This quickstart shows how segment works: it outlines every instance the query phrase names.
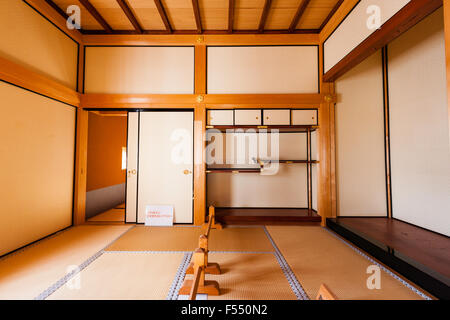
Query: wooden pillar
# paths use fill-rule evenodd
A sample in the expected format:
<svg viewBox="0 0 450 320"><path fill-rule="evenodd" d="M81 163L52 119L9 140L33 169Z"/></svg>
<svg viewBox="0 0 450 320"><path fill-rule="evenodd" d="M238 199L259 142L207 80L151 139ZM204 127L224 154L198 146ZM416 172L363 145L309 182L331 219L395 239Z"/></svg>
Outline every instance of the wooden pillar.
<svg viewBox="0 0 450 320"><path fill-rule="evenodd" d="M447 89L448 105L448 109L449 131L449 139L450 137L450 0L444 0L443 4L444 12L445 35L446 60L447 80Z"/></svg>
<svg viewBox="0 0 450 320"><path fill-rule="evenodd" d="M203 102L206 91L206 44L195 45L195 93L197 96L197 101L198 103L195 108L194 119L195 122L194 127L194 225L202 225L205 221L206 199L206 165L205 158L206 114L206 106ZM199 40L203 39L200 35Z"/></svg>
<svg viewBox="0 0 450 320"><path fill-rule="evenodd" d="M332 132L331 128L335 126L332 123L334 118L334 114L332 115L334 111L334 102L328 101L327 99L322 102L319 111L319 155L320 161L318 175L319 179L318 186L318 211L322 218L322 226L325 226L326 218L333 217L332 192L332 177L331 166L332 158L331 154L332 148ZM334 85L331 83L322 83L322 92L325 94L332 94L334 90Z"/></svg>
<svg viewBox="0 0 450 320"><path fill-rule="evenodd" d="M87 152L88 130L88 112L79 107L77 110L77 122L76 145L75 165L74 204L74 213L73 224L78 225L83 224L85 221L86 193L87 175Z"/></svg>
<svg viewBox="0 0 450 320"><path fill-rule="evenodd" d="M335 111L336 103L329 103L330 117L329 119L330 123L330 184L331 192L330 190L331 200L331 217L337 217L337 195L336 172L336 137L335 132L336 134L335 117ZM335 95L335 86L334 82L329 84L330 93Z"/></svg>
<svg viewBox="0 0 450 320"><path fill-rule="evenodd" d="M73 224L78 225L83 224L85 221L86 195L87 175L87 153L88 131L88 112L82 109L82 105L77 110L76 140L75 161L75 172L74 195L74 201ZM79 43L78 64L78 75L77 84L78 92L82 93L84 76L84 45Z"/></svg>

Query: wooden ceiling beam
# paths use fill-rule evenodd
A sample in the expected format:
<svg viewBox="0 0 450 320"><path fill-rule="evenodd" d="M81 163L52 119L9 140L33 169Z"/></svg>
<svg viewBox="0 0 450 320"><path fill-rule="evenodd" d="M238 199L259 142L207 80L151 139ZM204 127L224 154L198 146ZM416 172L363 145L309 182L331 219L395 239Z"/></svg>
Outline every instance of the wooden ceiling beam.
<svg viewBox="0 0 450 320"><path fill-rule="evenodd" d="M259 33L263 33L265 28L265 26L267 19L271 6L272 0L265 0L265 3L263 11L261 17L258 30Z"/></svg>
<svg viewBox="0 0 450 320"><path fill-rule="evenodd" d="M330 12L323 22L319 28L321 31L330 20L333 16L338 10L341 6L343 4L344 0L339 0Z"/></svg>
<svg viewBox="0 0 450 320"><path fill-rule="evenodd" d="M233 34L259 34L263 35L280 34L305 34L318 35L321 31L318 29L297 29L291 33L285 29L279 30L275 29L271 30L265 30L261 33L259 33L259 30L250 30L233 30ZM169 34L178 35L189 35L198 34L198 30L174 30L170 32L164 29L165 30L143 30L142 35L165 35ZM207 35L228 35L230 34L228 30L203 30L202 34ZM103 30L82 30L82 35L101 35L110 34ZM114 35L136 35L136 30L114 30Z"/></svg>
<svg viewBox="0 0 450 320"><path fill-rule="evenodd" d="M333 82L374 53L407 31L443 5L443 0L412 0L391 18L381 26L382 27L373 33L354 49L349 53L332 68L323 75L323 82Z"/></svg>
<svg viewBox="0 0 450 320"><path fill-rule="evenodd" d="M199 5L198 0L192 0L192 3L194 14L198 33L202 33L203 31L201 19Z"/></svg>
<svg viewBox="0 0 450 320"><path fill-rule="evenodd" d="M106 32L111 33L113 32L113 30L109 24L106 21L100 14L95 7L91 4L89 0L79 0L79 1L86 9L105 30Z"/></svg>
<svg viewBox="0 0 450 320"><path fill-rule="evenodd" d="M303 0L300 4L294 17L291 23L289 28L289 32L293 33L295 29L296 30L298 24L306 9L310 2L310 0Z"/></svg>
<svg viewBox="0 0 450 320"><path fill-rule="evenodd" d="M49 5L63 17L67 20L69 16L68 15L65 11L58 6L54 1L50 0L45 0L45 2Z"/></svg>
<svg viewBox="0 0 450 320"><path fill-rule="evenodd" d="M117 2L137 32L141 34L143 33L143 29L139 23L132 10L127 2L127 0L117 0Z"/></svg>
<svg viewBox="0 0 450 320"><path fill-rule="evenodd" d="M171 34L173 30L171 26L164 8L161 2L161 0L154 0L154 2L160 15L163 22L165 26L167 31Z"/></svg>
<svg viewBox="0 0 450 320"><path fill-rule="evenodd" d="M235 0L229 0L229 7L228 24L228 33L233 33L234 22L235 14Z"/></svg>

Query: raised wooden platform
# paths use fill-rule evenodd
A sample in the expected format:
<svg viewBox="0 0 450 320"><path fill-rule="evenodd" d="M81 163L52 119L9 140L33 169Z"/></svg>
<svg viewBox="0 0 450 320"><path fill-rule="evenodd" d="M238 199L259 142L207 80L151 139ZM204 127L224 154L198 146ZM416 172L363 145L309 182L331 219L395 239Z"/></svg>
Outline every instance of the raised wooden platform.
<svg viewBox="0 0 450 320"><path fill-rule="evenodd" d="M314 224L318 224L321 222L321 218L314 210L291 208L216 208L216 220L221 223L231 225L295 225Z"/></svg>
<svg viewBox="0 0 450 320"><path fill-rule="evenodd" d="M395 219L381 218L346 218L326 219L328 227L387 265L440 299L450 299L450 238Z"/></svg>

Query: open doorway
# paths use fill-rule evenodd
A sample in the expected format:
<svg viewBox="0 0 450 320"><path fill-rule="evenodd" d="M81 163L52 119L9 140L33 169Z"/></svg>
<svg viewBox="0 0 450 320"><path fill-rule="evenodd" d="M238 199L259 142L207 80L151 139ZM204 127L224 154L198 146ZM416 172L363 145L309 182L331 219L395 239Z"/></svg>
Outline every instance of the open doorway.
<svg viewBox="0 0 450 320"><path fill-rule="evenodd" d="M88 136L87 173L86 216L86 222L93 223L125 223L125 217L126 164L127 154L127 111L89 111Z"/></svg>

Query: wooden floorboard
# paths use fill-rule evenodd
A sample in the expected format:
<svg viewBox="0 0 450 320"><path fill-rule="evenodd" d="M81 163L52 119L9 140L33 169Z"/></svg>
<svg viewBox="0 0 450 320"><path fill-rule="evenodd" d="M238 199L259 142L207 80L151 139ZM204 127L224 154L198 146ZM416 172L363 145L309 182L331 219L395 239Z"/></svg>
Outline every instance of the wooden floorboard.
<svg viewBox="0 0 450 320"><path fill-rule="evenodd" d="M395 219L379 218L339 218L338 221L341 224L357 230L407 256L429 268L438 272L450 279L450 238Z"/></svg>

